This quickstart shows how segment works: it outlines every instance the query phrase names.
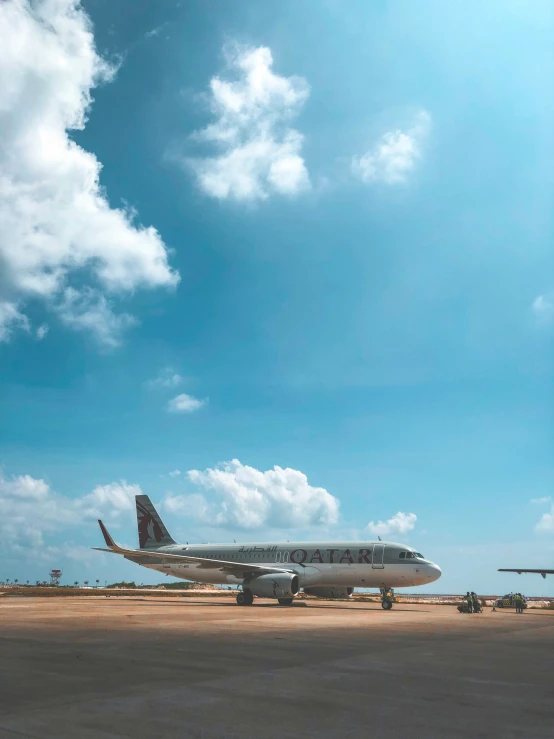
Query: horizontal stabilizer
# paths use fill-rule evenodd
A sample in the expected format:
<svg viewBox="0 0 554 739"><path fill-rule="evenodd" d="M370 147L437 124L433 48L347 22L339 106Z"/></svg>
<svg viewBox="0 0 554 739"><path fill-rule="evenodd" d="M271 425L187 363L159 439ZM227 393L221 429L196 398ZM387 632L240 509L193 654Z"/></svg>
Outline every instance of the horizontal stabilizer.
<svg viewBox="0 0 554 739"><path fill-rule="evenodd" d="M98 520L99 525L103 535L105 541L107 546L111 548L115 546L116 546L114 541L109 533L107 529L101 520Z"/></svg>

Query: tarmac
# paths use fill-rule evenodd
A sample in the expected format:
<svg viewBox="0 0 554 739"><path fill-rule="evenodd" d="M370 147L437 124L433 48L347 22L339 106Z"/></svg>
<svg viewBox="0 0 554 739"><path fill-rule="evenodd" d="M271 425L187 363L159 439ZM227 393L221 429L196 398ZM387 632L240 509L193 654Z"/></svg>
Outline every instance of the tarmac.
<svg viewBox="0 0 554 739"><path fill-rule="evenodd" d="M395 604L393 611L383 611L378 603L305 601L288 608L258 599L252 607L238 607L227 598L18 598L0 597L0 739L131 739L272 739L314 737L319 739L382 738L431 739L449 737L553 738L554 734L554 682L553 677L554 611L529 610L520 616L511 610L460 615L454 606Z"/></svg>

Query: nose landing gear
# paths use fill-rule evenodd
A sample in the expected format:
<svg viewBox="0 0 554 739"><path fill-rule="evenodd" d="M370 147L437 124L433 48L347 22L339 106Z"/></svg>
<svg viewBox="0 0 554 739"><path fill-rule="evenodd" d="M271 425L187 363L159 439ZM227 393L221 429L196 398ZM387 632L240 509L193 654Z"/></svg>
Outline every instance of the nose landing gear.
<svg viewBox="0 0 554 739"><path fill-rule="evenodd" d="M394 600L394 591L392 588L388 588L382 587L380 590L382 599L381 603L383 610L388 610L392 609L393 604Z"/></svg>

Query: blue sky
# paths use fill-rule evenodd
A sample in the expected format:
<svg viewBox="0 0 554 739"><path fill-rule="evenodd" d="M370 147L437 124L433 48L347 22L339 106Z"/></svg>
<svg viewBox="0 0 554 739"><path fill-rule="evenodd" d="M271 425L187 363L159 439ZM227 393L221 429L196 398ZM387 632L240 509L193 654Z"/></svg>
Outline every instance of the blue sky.
<svg viewBox="0 0 554 739"><path fill-rule="evenodd" d="M0 156L4 206L0 206L0 492L3 510L0 578L41 579L50 566L62 566L70 579L158 581L146 571L87 550L100 543L94 516L101 513L121 542L136 543L132 498L139 487L159 503L171 531L189 541L369 537L377 530L416 546L444 568L435 592L523 590L553 595L551 581L496 574L500 566L554 566L553 449L554 224L552 215L554 102L552 95L554 10L549 2L470 3L456 9L441 2L168 3L133 2L39 2L34 15L23 0L0 6L0 19L14 41L0 66L0 129L10 144Z"/></svg>

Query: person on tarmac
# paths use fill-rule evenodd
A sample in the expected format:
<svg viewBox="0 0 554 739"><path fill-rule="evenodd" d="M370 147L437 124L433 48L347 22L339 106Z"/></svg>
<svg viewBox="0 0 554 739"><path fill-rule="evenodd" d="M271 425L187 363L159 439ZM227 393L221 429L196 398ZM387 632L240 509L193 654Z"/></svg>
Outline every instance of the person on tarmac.
<svg viewBox="0 0 554 739"><path fill-rule="evenodd" d="M481 610L481 606L477 596L475 592L472 591L471 595L472 595L473 608L473 612L478 614Z"/></svg>
<svg viewBox="0 0 554 739"><path fill-rule="evenodd" d="M521 594L516 592L515 597L516 613L523 613L523 598Z"/></svg>
<svg viewBox="0 0 554 739"><path fill-rule="evenodd" d="M465 598L468 608L468 613L472 613L473 611L473 599L471 594L468 590L465 597Z"/></svg>

